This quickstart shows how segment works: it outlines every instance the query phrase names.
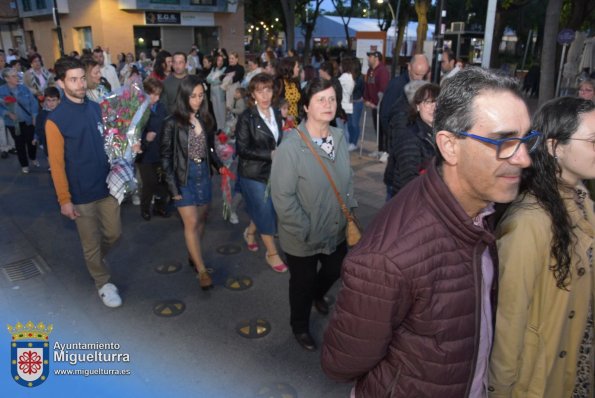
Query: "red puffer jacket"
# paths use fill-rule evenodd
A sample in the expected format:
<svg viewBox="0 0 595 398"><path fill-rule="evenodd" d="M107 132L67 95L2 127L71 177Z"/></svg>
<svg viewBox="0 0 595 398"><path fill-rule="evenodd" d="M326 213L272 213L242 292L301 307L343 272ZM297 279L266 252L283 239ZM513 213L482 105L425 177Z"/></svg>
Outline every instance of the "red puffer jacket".
<svg viewBox="0 0 595 398"><path fill-rule="evenodd" d="M356 398L399 397L447 397L460 398L468 396L473 378L478 348L481 300L481 255L488 244L494 261L495 275L491 296L496 297L497 266L493 234L475 225L452 195L433 164L426 174L415 179L387 204L366 231L362 240L349 254L343 264L342 277L343 285L337 300L335 312L325 333L322 351L322 368L330 378L340 381L356 381Z"/></svg>

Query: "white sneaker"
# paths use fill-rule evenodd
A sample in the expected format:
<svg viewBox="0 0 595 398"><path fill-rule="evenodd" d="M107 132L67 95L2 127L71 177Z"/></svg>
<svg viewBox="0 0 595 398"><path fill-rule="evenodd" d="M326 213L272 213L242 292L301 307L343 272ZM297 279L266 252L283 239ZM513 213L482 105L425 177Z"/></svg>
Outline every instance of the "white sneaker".
<svg viewBox="0 0 595 398"><path fill-rule="evenodd" d="M232 224L237 224L239 223L239 219L237 213L235 212L231 212L229 219L229 222Z"/></svg>
<svg viewBox="0 0 595 398"><path fill-rule="evenodd" d="M132 201L133 205L138 206L140 205L140 196L139 198L138 194L133 194L132 197Z"/></svg>
<svg viewBox="0 0 595 398"><path fill-rule="evenodd" d="M385 163L389 160L388 159L389 156L387 152L382 152L379 158L379 161L383 163Z"/></svg>
<svg viewBox="0 0 595 398"><path fill-rule="evenodd" d="M117 287L111 283L107 283L101 287L98 291L98 293L101 298L103 302L107 307L114 308L118 307L122 305L122 301L120 296L119 296Z"/></svg>
<svg viewBox="0 0 595 398"><path fill-rule="evenodd" d="M350 142L348 149L349 153L350 152L357 150L358 148L355 144L351 143Z"/></svg>
<svg viewBox="0 0 595 398"><path fill-rule="evenodd" d="M27 174L30 172L29 167L22 167L22 173Z"/></svg>
<svg viewBox="0 0 595 398"><path fill-rule="evenodd" d="M40 166L40 165L39 161L35 160L33 160L32 163L34 167L39 168Z"/></svg>

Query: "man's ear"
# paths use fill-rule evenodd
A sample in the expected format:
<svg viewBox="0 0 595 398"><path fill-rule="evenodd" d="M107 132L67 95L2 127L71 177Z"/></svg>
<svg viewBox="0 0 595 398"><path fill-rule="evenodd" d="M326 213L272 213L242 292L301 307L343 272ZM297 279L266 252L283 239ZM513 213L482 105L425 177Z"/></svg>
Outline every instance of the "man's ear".
<svg viewBox="0 0 595 398"><path fill-rule="evenodd" d="M454 134L447 131L441 130L436 133L436 138L435 138L437 147L441 154L444 159L445 163L450 165L454 165L458 163L459 141Z"/></svg>
<svg viewBox="0 0 595 398"><path fill-rule="evenodd" d="M62 80L60 79L58 80L56 80L55 82L63 91L64 89L64 84Z"/></svg>

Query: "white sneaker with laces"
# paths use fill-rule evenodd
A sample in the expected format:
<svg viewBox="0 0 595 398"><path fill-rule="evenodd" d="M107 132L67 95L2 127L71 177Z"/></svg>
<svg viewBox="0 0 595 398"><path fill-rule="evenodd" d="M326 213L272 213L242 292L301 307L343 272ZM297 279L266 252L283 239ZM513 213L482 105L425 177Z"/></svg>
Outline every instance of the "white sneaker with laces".
<svg viewBox="0 0 595 398"><path fill-rule="evenodd" d="M348 149L349 153L350 152L357 150L358 147L355 144L351 143L350 142Z"/></svg>
<svg viewBox="0 0 595 398"><path fill-rule="evenodd" d="M232 224L237 224L239 223L239 219L237 213L235 212L231 212L229 219L229 222Z"/></svg>
<svg viewBox="0 0 595 398"><path fill-rule="evenodd" d="M22 173L27 174L30 172L29 167L22 167Z"/></svg>
<svg viewBox="0 0 595 398"><path fill-rule="evenodd" d="M388 159L389 156L387 152L382 152L379 158L379 161L383 163L385 163L389 160Z"/></svg>
<svg viewBox="0 0 595 398"><path fill-rule="evenodd" d="M118 307L122 305L122 301L117 288L113 283L107 283L101 287L98 291L98 293L103 302L107 307L114 308Z"/></svg>
<svg viewBox="0 0 595 398"><path fill-rule="evenodd" d="M34 167L39 168L40 166L40 165L39 161L35 160L33 160L32 163Z"/></svg>

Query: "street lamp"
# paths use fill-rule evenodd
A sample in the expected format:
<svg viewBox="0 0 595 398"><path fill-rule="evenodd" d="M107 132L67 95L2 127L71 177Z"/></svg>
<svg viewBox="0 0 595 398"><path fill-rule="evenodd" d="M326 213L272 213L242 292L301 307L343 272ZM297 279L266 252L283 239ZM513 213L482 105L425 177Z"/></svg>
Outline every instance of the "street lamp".
<svg viewBox="0 0 595 398"><path fill-rule="evenodd" d="M395 76L396 66L397 61L398 63L399 50L396 48L397 44L397 39L398 19L400 8L401 0L398 0L397 5L397 10L395 15L394 10L389 0L385 3L388 5L392 17L395 23L394 36L394 45L392 49L391 76ZM377 4L383 4L385 0L377 0Z"/></svg>

